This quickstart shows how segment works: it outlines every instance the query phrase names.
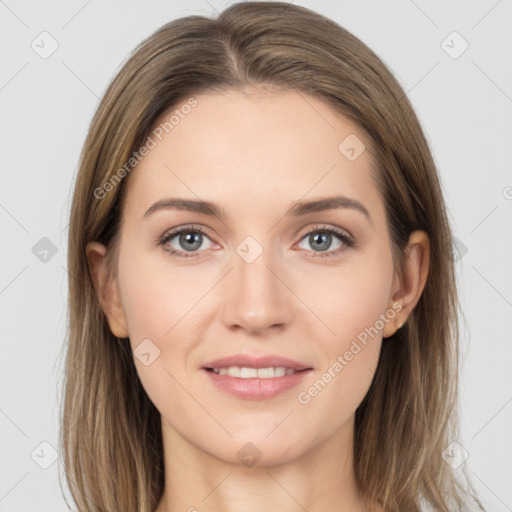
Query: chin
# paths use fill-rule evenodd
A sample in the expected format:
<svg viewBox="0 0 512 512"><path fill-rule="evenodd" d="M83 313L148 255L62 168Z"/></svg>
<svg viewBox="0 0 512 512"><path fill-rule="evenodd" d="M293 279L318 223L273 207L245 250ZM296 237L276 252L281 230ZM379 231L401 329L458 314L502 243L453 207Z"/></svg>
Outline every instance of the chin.
<svg viewBox="0 0 512 512"><path fill-rule="evenodd" d="M299 458L303 454L296 447L279 445L277 448L274 443L253 441L235 441L232 442L232 447L225 452L221 453L210 453L215 457L229 464L238 466L249 469L255 467L274 467L291 462Z"/></svg>

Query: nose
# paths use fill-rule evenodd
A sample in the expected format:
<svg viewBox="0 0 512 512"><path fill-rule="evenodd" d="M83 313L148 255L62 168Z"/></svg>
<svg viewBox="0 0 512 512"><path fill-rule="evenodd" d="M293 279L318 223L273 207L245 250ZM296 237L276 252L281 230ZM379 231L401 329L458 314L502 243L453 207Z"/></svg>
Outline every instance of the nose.
<svg viewBox="0 0 512 512"><path fill-rule="evenodd" d="M270 251L264 250L262 254L254 261L250 263L246 261L236 253L233 256L233 263L234 267L225 281L225 293L227 298L223 313L223 319L226 326L230 329L243 329L253 334L264 334L269 331L281 330L290 324L293 312L293 305L294 297L287 286L285 273L275 259L270 257Z"/></svg>

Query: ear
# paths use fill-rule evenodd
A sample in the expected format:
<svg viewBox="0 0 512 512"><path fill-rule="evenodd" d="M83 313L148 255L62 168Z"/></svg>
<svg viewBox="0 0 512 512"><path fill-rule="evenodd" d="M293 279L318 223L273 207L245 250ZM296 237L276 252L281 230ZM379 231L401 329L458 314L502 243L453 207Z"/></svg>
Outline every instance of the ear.
<svg viewBox="0 0 512 512"><path fill-rule="evenodd" d="M402 276L395 275L392 292L390 306L396 311L400 308L396 305L401 304L401 308L396 314L394 323L388 322L385 326L383 332L383 338L388 337L395 333L406 321L409 315L419 301L428 277L430 256L430 240L428 234L424 231L415 231L411 233L405 252L404 271Z"/></svg>
<svg viewBox="0 0 512 512"><path fill-rule="evenodd" d="M111 331L117 338L125 338L129 336L126 319L120 298L118 285L116 279L109 277L105 261L106 247L102 244L98 242L89 242L86 247L86 254L91 276L97 296L103 311L105 313Z"/></svg>

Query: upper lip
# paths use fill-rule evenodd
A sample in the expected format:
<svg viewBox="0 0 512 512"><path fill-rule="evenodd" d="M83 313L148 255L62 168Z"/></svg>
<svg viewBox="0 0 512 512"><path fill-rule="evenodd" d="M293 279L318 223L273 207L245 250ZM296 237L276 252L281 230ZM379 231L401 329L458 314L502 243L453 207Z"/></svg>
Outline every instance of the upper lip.
<svg viewBox="0 0 512 512"><path fill-rule="evenodd" d="M241 354L234 355L214 360L206 363L202 368L224 368L236 366L241 367L256 368L283 367L287 369L292 369L299 371L312 368L309 366L300 362L284 357L277 355L254 356Z"/></svg>

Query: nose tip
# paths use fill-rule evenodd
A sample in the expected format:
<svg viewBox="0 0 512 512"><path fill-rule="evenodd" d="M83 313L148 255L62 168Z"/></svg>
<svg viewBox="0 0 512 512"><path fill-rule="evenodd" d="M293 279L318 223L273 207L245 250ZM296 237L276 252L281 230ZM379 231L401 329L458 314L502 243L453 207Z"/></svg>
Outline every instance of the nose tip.
<svg viewBox="0 0 512 512"><path fill-rule="evenodd" d="M291 317L290 296L285 287L276 276L275 272L270 268L264 252L250 264L241 257L235 262L235 270L226 282L226 292L227 302L224 313L226 325L232 328L242 328L254 333L281 328L289 322Z"/></svg>
<svg viewBox="0 0 512 512"><path fill-rule="evenodd" d="M254 308L250 310L239 311L238 316L238 320L233 325L239 328L243 328L253 333L269 330L275 330L282 326L284 322L277 322L271 316L268 309L262 308L256 311Z"/></svg>
<svg viewBox="0 0 512 512"><path fill-rule="evenodd" d="M234 299L230 304L230 313L228 313L228 322L232 327L244 329L252 333L256 333L278 328L285 323L282 310L276 302L276 296L269 297L260 292L257 297L242 286Z"/></svg>

